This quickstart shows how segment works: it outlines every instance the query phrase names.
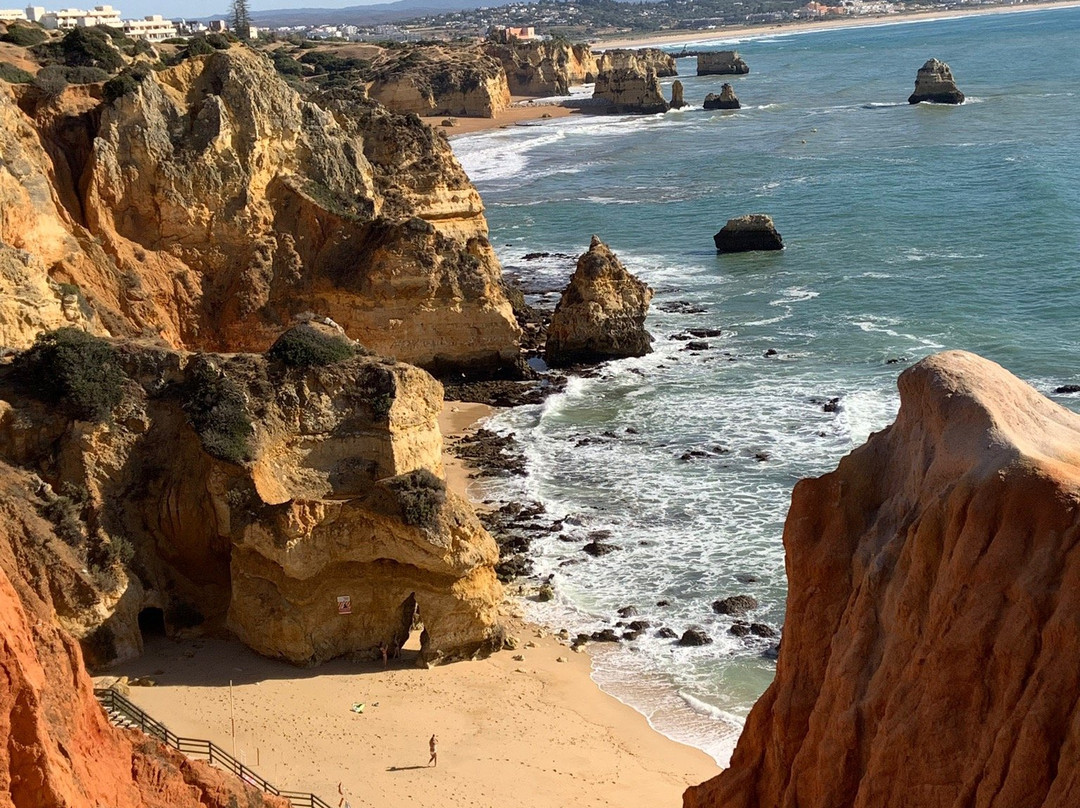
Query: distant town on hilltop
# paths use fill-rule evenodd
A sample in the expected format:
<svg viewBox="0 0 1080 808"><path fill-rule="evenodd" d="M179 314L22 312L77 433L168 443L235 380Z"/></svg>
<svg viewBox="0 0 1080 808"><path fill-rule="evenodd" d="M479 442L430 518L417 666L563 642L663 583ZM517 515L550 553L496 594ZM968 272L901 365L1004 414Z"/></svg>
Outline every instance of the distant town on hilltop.
<svg viewBox="0 0 1080 808"><path fill-rule="evenodd" d="M482 37L496 30L523 40L557 37L578 41L666 32L706 32L737 25L769 25L802 20L819 20L857 16L896 15L921 11L1023 4L970 0L955 2L890 2L886 0L841 0L835 5L805 0L659 0L655 2L620 2L616 0L539 0L431 13L438 0L402 0L393 3L333 9L307 8L251 12L250 17L258 25L251 25L242 38L296 36L307 39L357 41L432 41ZM24 9L0 9L0 22L29 21L49 30L65 30L76 27L106 26L119 29L132 38L158 42L202 32L230 30L231 13L227 7L219 20L168 19L159 13L136 19L124 19L120 10L107 4L87 9L68 8L49 11L43 6L28 6Z"/></svg>

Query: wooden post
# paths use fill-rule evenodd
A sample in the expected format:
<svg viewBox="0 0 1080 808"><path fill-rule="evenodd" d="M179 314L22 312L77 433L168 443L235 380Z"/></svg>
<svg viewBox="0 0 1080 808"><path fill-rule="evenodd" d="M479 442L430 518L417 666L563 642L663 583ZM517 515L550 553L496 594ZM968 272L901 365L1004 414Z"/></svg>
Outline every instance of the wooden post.
<svg viewBox="0 0 1080 808"><path fill-rule="evenodd" d="M233 683L231 679L229 683L230 719L231 723L232 749L232 754L235 759L236 756L236 745L235 724L235 720L233 696Z"/></svg>

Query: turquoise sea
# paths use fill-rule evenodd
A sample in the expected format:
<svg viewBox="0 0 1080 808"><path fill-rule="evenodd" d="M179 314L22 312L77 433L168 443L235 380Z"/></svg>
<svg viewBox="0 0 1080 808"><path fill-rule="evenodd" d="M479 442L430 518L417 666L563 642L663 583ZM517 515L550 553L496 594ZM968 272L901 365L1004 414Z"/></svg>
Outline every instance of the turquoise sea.
<svg viewBox="0 0 1080 808"><path fill-rule="evenodd" d="M567 516L565 531L534 543L538 575L553 575L558 595L553 603L526 603L531 618L574 633L612 626L619 607L634 606L654 627L638 640L616 646L594 645L594 679L607 690L642 711L659 730L726 760L749 708L771 680L774 664L761 654L776 640L732 637L729 618L712 613L711 601L731 594L750 593L761 602L752 619L780 629L786 609L782 525L794 481L833 469L839 458L891 421L898 405L895 378L910 362L945 348L965 348L995 360L1046 393L1080 380L1080 8L705 42L691 47L738 48L752 70L741 77L695 77L694 59L678 60L689 108L657 116L579 117L455 138L452 146L485 199L493 242L508 274L519 278L533 299L552 307L574 266L571 258L522 259L527 252L581 254L595 232L656 292L647 326L656 339L653 355L608 364L596 378L573 378L566 392L540 406L504 412L490 426L521 438L531 465L528 479L492 483L482 495L542 500L553 517ZM788 247L781 253L716 256L711 237L728 218L755 211L772 215ZM957 107L906 104L917 69L931 56L949 63L967 102ZM701 648L681 648L653 634L661 624L680 632L693 623L704 627L716 641ZM730 79L744 107L737 112L706 112L699 104ZM581 553L587 533L608 529L621 550L596 560ZM722 329L705 350L687 351L686 329ZM1062 404L1080 410L1080 395L1055 395Z"/></svg>

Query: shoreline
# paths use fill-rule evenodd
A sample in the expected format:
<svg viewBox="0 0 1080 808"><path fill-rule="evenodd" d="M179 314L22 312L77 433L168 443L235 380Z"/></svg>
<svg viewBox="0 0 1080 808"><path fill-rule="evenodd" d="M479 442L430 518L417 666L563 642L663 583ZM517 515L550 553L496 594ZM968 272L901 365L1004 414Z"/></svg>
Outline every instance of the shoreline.
<svg viewBox="0 0 1080 808"><path fill-rule="evenodd" d="M341 781L353 806L440 805L444 806L513 805L532 808L569 804L614 808L632 804L679 805L685 788L705 781L722 770L707 753L672 740L652 728L644 715L601 690L591 678L591 661L587 653L576 653L546 629L523 620L518 607L508 599L502 613L519 646L486 659L420 669L409 658L420 647L416 632L405 647L404 658L390 665L337 659L309 670L261 657L232 639L151 639L141 657L111 669L110 676L152 677L155 687L130 687L130 699L179 735L212 740L227 751L233 752L232 719L235 715L235 756L281 789L311 791L332 804ZM446 443L474 429L479 420L495 412L488 405L447 401L439 420ZM443 462L448 489L468 495L470 467L444 450ZM427 768L427 739L433 732L439 736L439 767ZM366 704L362 714L351 711L356 703Z"/></svg>
<svg viewBox="0 0 1080 808"><path fill-rule="evenodd" d="M593 49L632 48L712 42L735 38L754 39L783 35L827 31L849 28L867 28L972 17L1031 12L1080 7L1080 0L1056 0L1052 2L1025 3L1021 5L1004 5L965 9L950 9L930 10L896 14L866 15L809 21L797 20L770 24L733 26L709 30L683 31L660 34L646 34L641 36L591 40L589 44Z"/></svg>

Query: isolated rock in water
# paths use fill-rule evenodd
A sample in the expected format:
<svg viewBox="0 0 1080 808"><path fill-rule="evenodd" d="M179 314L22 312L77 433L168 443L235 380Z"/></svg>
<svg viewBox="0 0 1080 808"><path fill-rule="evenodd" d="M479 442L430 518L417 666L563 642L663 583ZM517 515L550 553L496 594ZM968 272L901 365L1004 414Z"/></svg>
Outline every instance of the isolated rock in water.
<svg viewBox="0 0 1080 808"><path fill-rule="evenodd" d="M672 99L670 103L670 109L679 109L688 106L684 99L684 90L682 82L677 80L672 83Z"/></svg>
<svg viewBox="0 0 1080 808"><path fill-rule="evenodd" d="M749 68L745 61L740 57L738 51L719 51L699 54L697 58L697 75L736 75L749 73Z"/></svg>
<svg viewBox="0 0 1080 808"><path fill-rule="evenodd" d="M598 73L594 88L594 98L608 101L610 112L621 113L652 114L666 112L669 107L661 92L659 82L655 68L634 51L618 49L604 52L598 61Z"/></svg>
<svg viewBox="0 0 1080 808"><path fill-rule="evenodd" d="M895 423L843 458L834 472L796 484L783 535L789 581L786 623L774 682L751 711L728 770L684 795L685 808L905 806L909 808L1068 808L1076 805L1080 768L1080 666L1080 416L1047 399L996 364L969 353L953 351L926 358L900 375L900 408Z"/></svg>
<svg viewBox="0 0 1080 808"><path fill-rule="evenodd" d="M701 646L711 644L714 640L699 626L692 626L685 630L678 642L679 646Z"/></svg>
<svg viewBox="0 0 1080 808"><path fill-rule="evenodd" d="M736 616L744 616L750 611L758 608L758 601L753 596L747 595L736 595L721 599L713 602L712 607L713 611L718 614Z"/></svg>
<svg viewBox="0 0 1080 808"><path fill-rule="evenodd" d="M589 250L579 258L575 272L563 293L549 326L546 347L546 361L553 366L564 366L577 363L599 362L611 359L645 355L651 351L652 338L643 327L653 292L646 284L628 272L618 258L594 235Z"/></svg>
<svg viewBox="0 0 1080 808"><path fill-rule="evenodd" d="M961 104L966 96L956 87L950 68L947 64L936 59L932 58L925 63L919 70L916 77L915 90L908 100L909 104L924 102L947 104Z"/></svg>
<svg viewBox="0 0 1080 808"><path fill-rule="evenodd" d="M703 105L704 109L711 110L716 110L739 109L741 106L739 101L735 94L732 86L728 83L723 83L720 94L709 93L706 97Z"/></svg>
<svg viewBox="0 0 1080 808"><path fill-rule="evenodd" d="M752 214L730 219L721 230L713 236L717 251L721 253L779 250L783 249L783 242L770 216L763 214Z"/></svg>

